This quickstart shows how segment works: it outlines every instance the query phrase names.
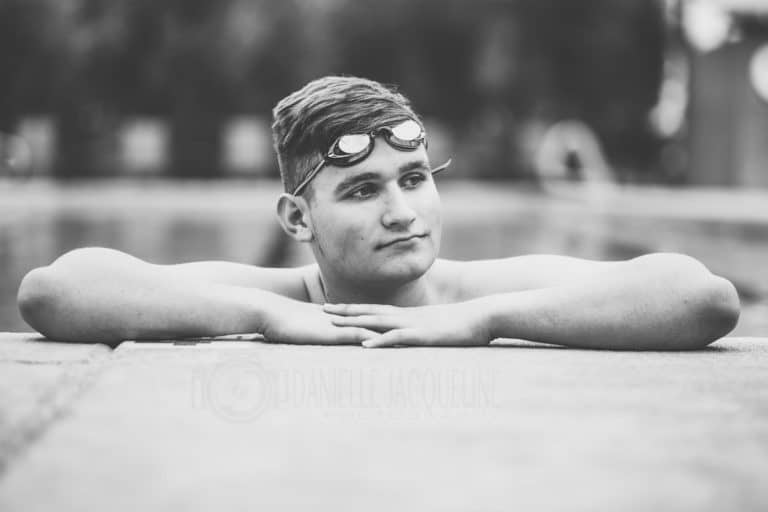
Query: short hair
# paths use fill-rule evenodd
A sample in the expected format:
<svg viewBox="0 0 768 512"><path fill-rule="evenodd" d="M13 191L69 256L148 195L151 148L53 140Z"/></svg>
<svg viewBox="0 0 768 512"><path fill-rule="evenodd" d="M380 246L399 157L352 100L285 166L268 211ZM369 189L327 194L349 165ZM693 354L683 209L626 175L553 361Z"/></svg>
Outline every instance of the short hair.
<svg viewBox="0 0 768 512"><path fill-rule="evenodd" d="M281 177L285 191L292 193L296 187L319 162L335 139L346 133L364 133L408 119L420 120L411 108L410 101L393 87L372 80L350 76L327 76L312 81L280 101L273 110L273 141L278 160Z"/></svg>

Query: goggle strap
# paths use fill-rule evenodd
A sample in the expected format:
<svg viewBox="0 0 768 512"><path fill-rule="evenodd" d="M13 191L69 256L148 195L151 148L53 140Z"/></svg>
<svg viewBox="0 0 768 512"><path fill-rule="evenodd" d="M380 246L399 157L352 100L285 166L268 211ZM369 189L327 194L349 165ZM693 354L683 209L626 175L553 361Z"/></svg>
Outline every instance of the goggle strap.
<svg viewBox="0 0 768 512"><path fill-rule="evenodd" d="M432 169L431 168L431 173L434 175L446 169L451 165L452 161L453 160L449 158L445 163L439 166Z"/></svg>
<svg viewBox="0 0 768 512"><path fill-rule="evenodd" d="M307 185L318 173L321 169L325 163L325 159L321 159L319 163L316 166L294 190L292 195L296 196L300 194Z"/></svg>

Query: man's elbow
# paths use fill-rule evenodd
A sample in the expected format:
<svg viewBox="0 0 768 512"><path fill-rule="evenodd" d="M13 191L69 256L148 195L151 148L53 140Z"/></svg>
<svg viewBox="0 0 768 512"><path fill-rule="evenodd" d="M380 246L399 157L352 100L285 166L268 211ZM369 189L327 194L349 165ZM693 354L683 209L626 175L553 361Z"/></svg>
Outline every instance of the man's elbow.
<svg viewBox="0 0 768 512"><path fill-rule="evenodd" d="M691 311L695 312L692 318L693 324L690 325L686 342L682 343L677 349L684 350L690 350L701 349L725 336L736 327L740 314L740 304L738 294L732 283L725 279L711 274L702 280L702 284L698 287L696 299L692 302L698 306Z"/></svg>
<svg viewBox="0 0 768 512"><path fill-rule="evenodd" d="M710 272L703 263L687 255L670 253L662 253L654 255L672 272L670 280L680 279L683 289L688 288L696 291L697 298L696 302L703 306L700 310L700 319L714 338L712 341L725 335L734 329L740 316L740 303L737 291L731 282Z"/></svg>
<svg viewBox="0 0 768 512"><path fill-rule="evenodd" d="M53 308L55 301L55 287L52 274L49 267L39 267L26 274L21 283L17 295L17 304L22 318L33 328L48 338L55 339L55 331L51 322L53 315Z"/></svg>
<svg viewBox="0 0 768 512"><path fill-rule="evenodd" d="M35 330L50 340L56 341L77 342L89 343L94 342L109 343L117 339L110 333L96 332L83 324L82 320L67 306L71 301L66 287L58 276L56 268L49 266L37 268L29 272L22 280L17 295L17 304L22 318Z"/></svg>
<svg viewBox="0 0 768 512"><path fill-rule="evenodd" d="M678 287L687 305L687 332L686 341L680 343L679 349L696 349L704 347L726 335L734 329L740 316L740 303L737 291L733 284L728 280L713 274L699 261L689 256L671 253L658 253L642 258L645 263L653 264L669 285Z"/></svg>
<svg viewBox="0 0 768 512"><path fill-rule="evenodd" d="M17 295L17 305L23 319L34 329L50 340L116 344L122 340L131 337L124 326L101 322L85 304L81 288L77 286L77 276L73 279L72 274L86 275L102 271L97 267L103 264L102 260L108 257L120 257L121 253L110 249L94 248L82 248L66 253L49 266L37 268L27 273L20 284Z"/></svg>
<svg viewBox="0 0 768 512"><path fill-rule="evenodd" d="M708 281L708 290L706 304L706 322L711 330L710 333L713 341L726 335L736 327L740 314L740 302L737 290L731 282L721 277L710 275Z"/></svg>

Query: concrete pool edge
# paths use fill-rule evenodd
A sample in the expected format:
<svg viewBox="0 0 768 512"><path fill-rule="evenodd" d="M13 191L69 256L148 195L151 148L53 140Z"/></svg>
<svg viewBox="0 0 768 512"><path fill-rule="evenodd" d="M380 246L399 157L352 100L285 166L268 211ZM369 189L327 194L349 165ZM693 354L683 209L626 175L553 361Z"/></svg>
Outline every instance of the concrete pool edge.
<svg viewBox="0 0 768 512"><path fill-rule="evenodd" d="M7 470L10 464L62 417L68 414L76 402L94 383L112 351L108 346L101 344L86 344L53 342L34 332L22 333L0 332L0 365L4 366L6 378L0 385L2 399L1 406L3 423L0 427L0 477Z"/></svg>
<svg viewBox="0 0 768 512"><path fill-rule="evenodd" d="M239 342L219 342L175 345L171 342L124 344L100 359L101 375L15 460L0 482L0 508L30 510L135 509L208 509L225 504L303 509L296 495L317 504L343 509L392 510L392 505L423 500L423 510L483 508L541 510L608 510L651 509L664 502L666 510L762 510L768 499L762 480L768 465L763 455L768 410L764 406L768 361L768 338L721 338L708 349L690 352L629 352L562 349L511 342L512 347L367 350L353 346L330 347ZM465 410L452 402L434 402L431 415L412 415L409 400L370 408L367 403L325 402L336 397L356 398L366 384L387 384L405 370L438 384L472 391L475 377L493 376L494 401ZM253 418L234 417L242 400L239 384L263 378L276 398L292 398L263 409ZM326 384L312 403L296 384ZM408 398L426 398L427 385L404 388ZM45 351L50 343L34 341L31 348ZM34 373L36 366L20 363L21 370ZM82 367L82 354L67 359ZM78 344L66 348L79 351L89 347ZM475 477L467 480L462 470L470 470Z"/></svg>

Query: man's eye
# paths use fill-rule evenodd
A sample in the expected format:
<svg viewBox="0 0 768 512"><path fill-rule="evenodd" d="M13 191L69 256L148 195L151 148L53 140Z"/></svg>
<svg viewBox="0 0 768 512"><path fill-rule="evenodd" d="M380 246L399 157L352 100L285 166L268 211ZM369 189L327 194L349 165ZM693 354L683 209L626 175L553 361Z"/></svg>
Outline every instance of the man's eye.
<svg viewBox="0 0 768 512"><path fill-rule="evenodd" d="M415 188L426 180L426 175L419 173L414 173L404 177L401 182L405 188Z"/></svg>
<svg viewBox="0 0 768 512"><path fill-rule="evenodd" d="M352 190L347 196L354 199L363 199L371 197L377 192L377 187L372 184L364 184Z"/></svg>

